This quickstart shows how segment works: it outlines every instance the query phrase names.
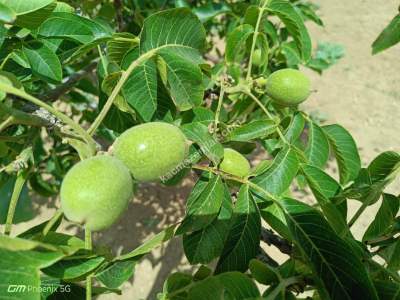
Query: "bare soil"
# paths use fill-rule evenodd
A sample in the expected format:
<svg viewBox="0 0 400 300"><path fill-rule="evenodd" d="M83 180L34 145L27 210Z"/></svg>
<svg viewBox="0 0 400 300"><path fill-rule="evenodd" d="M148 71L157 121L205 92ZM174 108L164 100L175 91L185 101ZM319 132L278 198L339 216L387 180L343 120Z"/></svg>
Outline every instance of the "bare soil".
<svg viewBox="0 0 400 300"><path fill-rule="evenodd" d="M327 123L340 123L354 135L360 150L364 165L380 152L386 150L400 150L400 45L375 56L371 56L371 44L384 27L396 13L400 1L394 0L355 0L349 1L315 0L320 6L320 13L325 24L324 28L309 23L309 28L314 41L329 41L342 44L346 50L345 57L321 76L309 70L304 71L312 77L313 86L316 91L302 108L308 112L321 113L327 116ZM95 243L106 243L117 253L129 251L166 226L179 220L184 213L185 201L193 183L189 177L180 187L168 188L155 185L143 185L139 187L138 194L130 204L128 210L120 221L109 230L94 235ZM155 250L137 265L134 278L123 286L123 296L111 295L100 296L101 300L120 299L138 300L143 299L155 299L157 292L161 291L164 280L174 271L190 271L191 269L184 257L180 239L176 239ZM38 199L35 205L41 217L16 227L19 232L31 225L39 223L48 218L54 213L56 204L49 205ZM356 236L360 236L371 220L372 215L380 203L368 210L365 215L353 228ZM281 260L285 258L270 246L267 250L270 255ZM77 229L64 224L65 231L73 232ZM391 188L396 193L400 193L400 183ZM349 216L359 205L352 202Z"/></svg>

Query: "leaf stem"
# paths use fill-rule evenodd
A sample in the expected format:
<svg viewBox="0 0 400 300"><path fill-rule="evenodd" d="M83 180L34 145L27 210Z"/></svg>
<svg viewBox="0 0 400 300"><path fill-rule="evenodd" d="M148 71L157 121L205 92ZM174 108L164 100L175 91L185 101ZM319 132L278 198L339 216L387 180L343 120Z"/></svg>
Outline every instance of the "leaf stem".
<svg viewBox="0 0 400 300"><path fill-rule="evenodd" d="M51 219L48 222L44 228L42 232L43 236L47 235L48 233L56 222L62 217L63 213L64 212L60 209L58 209Z"/></svg>
<svg viewBox="0 0 400 300"><path fill-rule="evenodd" d="M86 300L91 300L92 294L92 288L91 275L88 275L86 278ZM85 249L90 250L92 250L92 241L91 232L90 230L85 228Z"/></svg>
<svg viewBox="0 0 400 300"><path fill-rule="evenodd" d="M6 118L7 119L3 121L0 125L0 132L2 132L4 130L8 127L14 124L14 117L12 116L10 116Z"/></svg>
<svg viewBox="0 0 400 300"><path fill-rule="evenodd" d="M269 119L273 120L273 117L266 107L264 105L254 94L247 90L244 90L243 92L254 100L257 104L262 109ZM285 144L289 144L288 140L286 138L279 127L279 124L276 128L278 134L282 140Z"/></svg>
<svg viewBox="0 0 400 300"><path fill-rule="evenodd" d="M267 0L265 0L263 4L259 9L260 9L257 20L256 25L253 36L252 44L250 54L247 73L246 79L247 81L250 80L251 76L253 60L253 55L255 48L259 30L264 11L269 3L269 1Z"/></svg>
<svg viewBox="0 0 400 300"><path fill-rule="evenodd" d="M369 201L364 201L360 208L358 209L351 219L348 224L349 228L351 228L360 216L365 210L368 206L369 205Z"/></svg>
<svg viewBox="0 0 400 300"><path fill-rule="evenodd" d="M18 200L20 196L23 187L27 179L28 175L28 171L24 170L18 173L14 186L10 202L6 220L4 234L6 235L10 235L12 227L15 212Z"/></svg>
<svg viewBox="0 0 400 300"><path fill-rule="evenodd" d="M90 127L87 131L89 135L93 135L102 122L105 117L113 104L115 99L118 95L124 84L134 69L152 57L156 52L156 50L150 50L142 55L130 64L127 70L122 72L122 75L111 93L102 109L97 117Z"/></svg>
<svg viewBox="0 0 400 300"><path fill-rule="evenodd" d="M6 84L0 82L0 90L4 91L4 92L18 96L24 99L45 109L54 115L77 132L77 133L81 135L92 149L94 154L96 150L96 143L94 139L78 124L70 118L61 112L37 98L30 95L23 91Z"/></svg>
<svg viewBox="0 0 400 300"><path fill-rule="evenodd" d="M108 75L107 64L104 56L101 49L100 45L97 46L97 47L100 58L102 65L103 68L106 75Z"/></svg>

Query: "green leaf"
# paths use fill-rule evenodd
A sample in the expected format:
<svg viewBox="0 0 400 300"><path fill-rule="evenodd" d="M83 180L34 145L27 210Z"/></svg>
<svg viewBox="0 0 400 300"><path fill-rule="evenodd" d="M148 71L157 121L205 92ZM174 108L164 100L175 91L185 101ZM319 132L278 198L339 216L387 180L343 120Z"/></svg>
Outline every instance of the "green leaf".
<svg viewBox="0 0 400 300"><path fill-rule="evenodd" d="M304 61L307 62L311 57L312 46L310 37L306 27L305 28L304 22L302 16L298 13L294 7L289 1L285 0L271 0L267 8L267 9L280 18L295 41Z"/></svg>
<svg viewBox="0 0 400 300"><path fill-rule="evenodd" d="M334 179L317 167L309 165L302 165L301 168L306 180L329 222L335 232L341 236L350 233L346 222L347 214L347 206L345 201L339 206L337 206L330 200L341 192L341 187Z"/></svg>
<svg viewBox="0 0 400 300"><path fill-rule="evenodd" d="M291 120L291 121L285 133L285 136L288 141L292 144L294 144L299 138L304 130L305 126L305 119L303 115L299 112L295 113Z"/></svg>
<svg viewBox="0 0 400 300"><path fill-rule="evenodd" d="M48 80L52 82L60 82L62 78L62 69L61 64L56 54L51 50L44 44L39 42L34 42L23 48L23 52L27 58L32 69L33 74L45 80Z"/></svg>
<svg viewBox="0 0 400 300"><path fill-rule="evenodd" d="M329 156L329 145L328 140L323 130L316 123L312 122L309 129L309 134L307 146L305 152L309 164L319 168L323 168L328 160Z"/></svg>
<svg viewBox="0 0 400 300"><path fill-rule="evenodd" d="M122 89L122 94L128 103L139 115L143 120L147 122L151 120L157 108L157 74L156 63L151 58L139 66L131 73ZM137 48L127 54L123 60L122 65L123 68L127 68L131 62L138 58L139 53Z"/></svg>
<svg viewBox="0 0 400 300"><path fill-rule="evenodd" d="M251 180L254 183L260 186L260 187L274 195L280 195L288 189L295 176L296 176L299 168L299 162L295 150L291 147L287 147L282 149L275 158L272 164L265 172Z"/></svg>
<svg viewBox="0 0 400 300"><path fill-rule="evenodd" d="M386 233L391 225L394 223L397 214L399 210L400 204L400 199L394 195L388 194L383 194L382 203L380 208L371 224L369 226L362 239L364 241L366 241L377 238Z"/></svg>
<svg viewBox="0 0 400 300"><path fill-rule="evenodd" d="M222 145L208 132L208 127L199 122L194 123L186 124L181 127L181 128L188 139L194 142L199 145L202 152L217 166L221 160L223 156L224 149Z"/></svg>
<svg viewBox="0 0 400 300"><path fill-rule="evenodd" d="M394 271L398 272L400 268L400 240L396 240L395 242L388 246L383 249L380 249L379 254L380 256L384 258L387 263L387 268Z"/></svg>
<svg viewBox="0 0 400 300"><path fill-rule="evenodd" d="M382 192L396 177L396 176L400 170L400 155L397 153L392 151L388 151L380 154L374 159L366 169L362 169L352 185L344 191L344 195L349 198L359 200L363 202L367 202L370 205L375 203L379 199Z"/></svg>
<svg viewBox="0 0 400 300"><path fill-rule="evenodd" d="M301 55L299 51L295 42L291 41L292 42L288 42L282 43L281 48L283 55L285 56L287 65L291 68L295 68L300 64L302 60Z"/></svg>
<svg viewBox="0 0 400 300"><path fill-rule="evenodd" d="M140 49L142 54L153 49L165 48L170 47L175 48L186 47L199 50L203 48L205 40L205 31L199 19L187 8L177 8L156 13L145 19L142 31L140 37Z"/></svg>
<svg viewBox="0 0 400 300"><path fill-rule="evenodd" d="M251 273L254 279L258 282L265 285L270 285L275 283L279 283L279 275L278 271L274 268L256 259L252 259L250 262L249 267Z"/></svg>
<svg viewBox="0 0 400 300"><path fill-rule="evenodd" d="M42 272L52 277L67 280L79 279L91 273L105 261L105 257L93 257L95 258L81 259L73 259L69 258L68 260L62 260L46 268L42 269Z"/></svg>
<svg viewBox="0 0 400 300"><path fill-rule="evenodd" d="M54 2L54 0L37 0L33 1L19 0L0 0L0 3L5 5L14 10L17 15L21 15L36 11Z"/></svg>
<svg viewBox="0 0 400 300"><path fill-rule="evenodd" d="M253 299L260 297L260 293L255 283L246 275L239 272L227 272L213 277L209 277L195 284L190 290L186 298L180 298L183 299L197 300L210 299L228 299L232 300Z"/></svg>
<svg viewBox="0 0 400 300"><path fill-rule="evenodd" d="M376 54L390 47L391 47L400 42L400 13L393 18L389 24L372 44L372 54Z"/></svg>
<svg viewBox="0 0 400 300"><path fill-rule="evenodd" d="M0 235L0 276L1 280L0 291L0 298L5 299L40 300L40 293L39 289L40 285L39 269L50 265L62 258L65 255L55 247L38 242L16 238L11 238L6 236ZM54 248L51 251L43 250L43 246L47 249ZM11 295L9 289L16 292Z"/></svg>
<svg viewBox="0 0 400 300"><path fill-rule="evenodd" d="M390 182L395 179L396 175L400 170L400 154L396 152L392 151L387 151L378 155L370 164L367 169L370 176L371 183L376 183L381 181L385 181Z"/></svg>
<svg viewBox="0 0 400 300"><path fill-rule="evenodd" d="M261 209L260 212L263 219L270 227L280 235L286 239L290 241L292 239L286 222L285 216L282 210L276 203L272 202L266 207Z"/></svg>
<svg viewBox="0 0 400 300"><path fill-rule="evenodd" d="M386 300L400 300L400 283L388 280L376 280L375 279L374 284L379 296L379 299Z"/></svg>
<svg viewBox="0 0 400 300"><path fill-rule="evenodd" d="M319 291L321 292L320 297L326 300L324 289L328 292L329 296L332 300L355 299L378 299L377 294L374 288L360 257L354 252L352 247L350 246L335 233L324 218L318 211L304 203L291 199L284 199L281 203L286 215L287 222L292 235L303 256L309 263L312 268L314 273L321 281Z"/></svg>
<svg viewBox="0 0 400 300"><path fill-rule="evenodd" d="M52 14L49 18L42 23L38 30L38 34L42 36L49 37L59 37L73 40L83 44L89 43L96 39L108 37L112 34L99 24L92 20L70 13L57 12Z"/></svg>
<svg viewBox="0 0 400 300"><path fill-rule="evenodd" d="M15 25L32 30L36 29L42 24L44 20L48 18L56 7L56 3L54 2L38 10L21 15L18 15L18 16L15 22Z"/></svg>
<svg viewBox="0 0 400 300"><path fill-rule="evenodd" d="M221 254L230 228L230 222L232 214L232 202L228 188L225 186L221 209L216 219L209 225L203 229L183 236L183 245L186 257L191 264L195 264L199 263L206 264L210 262Z"/></svg>
<svg viewBox="0 0 400 300"><path fill-rule="evenodd" d="M111 38L107 43L107 56L109 61L115 62L120 65L123 60L125 55L133 48L137 46L139 42L138 38L134 35L130 33L126 32L120 33L114 33Z"/></svg>
<svg viewBox="0 0 400 300"><path fill-rule="evenodd" d="M175 224L168 227L138 247L132 251L128 253L119 256L114 259L114 261L117 261L128 260L132 258L139 258L153 250L155 248L174 237L175 232L176 224Z"/></svg>
<svg viewBox="0 0 400 300"><path fill-rule="evenodd" d="M128 260L124 261L118 261L113 263L105 269L95 275L96 279L98 280L108 288L116 289L120 287L123 283L127 281L133 276L135 264L136 264L136 260Z"/></svg>
<svg viewBox="0 0 400 300"><path fill-rule="evenodd" d="M179 273L178 272L170 275L166 281L165 280L163 288L163 292L166 296L168 295L167 299L176 300L182 300L187 299L187 290L184 288L186 287L190 284L191 284L193 279L191 275L187 274Z"/></svg>
<svg viewBox="0 0 400 300"><path fill-rule="evenodd" d="M170 94L176 106L182 111L188 110L201 104L203 100L204 91L203 80L203 76L201 70L198 65L187 59L174 49L165 48L160 50L158 52L162 60L162 66L165 70L166 78L166 85L169 89Z"/></svg>
<svg viewBox="0 0 400 300"><path fill-rule="evenodd" d="M16 18L16 14L14 10L8 6L3 4L0 1L0 22L6 23L10 23L14 22L15 18Z"/></svg>
<svg viewBox="0 0 400 300"><path fill-rule="evenodd" d="M297 3L296 6L300 9L300 13L303 15L304 19L307 19L312 21L318 25L320 26L324 26L323 22L317 14L315 10L315 6L311 3L307 3L303 4L301 3Z"/></svg>
<svg viewBox="0 0 400 300"><path fill-rule="evenodd" d="M239 192L237 201L234 208L230 233L225 244L223 252L218 262L215 272L219 273L236 270L244 272L248 267L249 261L258 254L259 248L261 229L261 223L260 214L257 206L249 190L248 185L242 185Z"/></svg>
<svg viewBox="0 0 400 300"><path fill-rule="evenodd" d="M243 24L234 29L232 32L230 32L227 38L225 55L225 59L227 63L233 63L237 60L238 54L243 53L244 47L245 49L247 39L255 32L253 26L247 24Z"/></svg>
<svg viewBox="0 0 400 300"><path fill-rule="evenodd" d="M182 224L178 230L179 233L200 230L210 225L216 218L220 210L224 196L225 190L221 177L213 174L204 189L198 194L196 193L190 196L187 202L186 216Z"/></svg>
<svg viewBox="0 0 400 300"><path fill-rule="evenodd" d="M355 179L360 171L361 165L360 157L358 151L357 146L354 140L348 131L341 126L336 124L324 126L322 128L328 138L330 144L332 148L336 158L339 167L340 183L345 184Z"/></svg>
<svg viewBox="0 0 400 300"><path fill-rule="evenodd" d="M272 120L266 119L264 120L257 120L240 126L235 128L231 131L230 131L228 136L228 140L233 141L240 141L244 142L249 141L260 138L264 138L273 133L274 133L277 127L276 123Z"/></svg>

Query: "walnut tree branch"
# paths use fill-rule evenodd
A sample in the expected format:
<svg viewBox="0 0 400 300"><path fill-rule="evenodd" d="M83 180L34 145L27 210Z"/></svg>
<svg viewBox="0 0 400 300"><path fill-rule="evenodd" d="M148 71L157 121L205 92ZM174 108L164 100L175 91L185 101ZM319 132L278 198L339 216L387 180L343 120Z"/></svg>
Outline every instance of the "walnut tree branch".
<svg viewBox="0 0 400 300"><path fill-rule="evenodd" d="M55 88L54 89L47 92L39 97L39 98L43 99L47 102L51 101L55 101L61 97L63 95L73 88L76 83L89 74L96 68L98 62L99 61L95 60L81 70L77 72L72 75L63 83L59 85Z"/></svg>
<svg viewBox="0 0 400 300"><path fill-rule="evenodd" d="M292 248L293 248L289 241L276 235L273 231L265 228L262 228L261 235L261 240L269 245L273 245L279 249L282 253L290 255L292 252Z"/></svg>

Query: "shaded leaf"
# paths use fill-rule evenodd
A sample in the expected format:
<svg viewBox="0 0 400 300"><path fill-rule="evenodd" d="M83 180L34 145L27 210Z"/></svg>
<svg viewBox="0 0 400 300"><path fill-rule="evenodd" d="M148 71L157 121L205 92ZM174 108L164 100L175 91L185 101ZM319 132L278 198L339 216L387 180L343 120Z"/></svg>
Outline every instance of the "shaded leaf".
<svg viewBox="0 0 400 300"><path fill-rule="evenodd" d="M321 289L327 289L330 299L346 299L350 300L355 299L378 299L377 294L366 270L359 257L350 246L335 233L319 212L306 204L295 200L286 198L281 203L286 215L288 225L295 242L312 267L314 274L320 278L322 286L319 289L322 299L325 292Z"/></svg>
<svg viewBox="0 0 400 300"><path fill-rule="evenodd" d="M260 237L261 231L261 223L260 214L257 206L251 194L247 185L242 185L239 192L237 201L234 208L231 229L229 234L222 254L218 262L215 272L219 273L236 270L244 272L243 271L247 270L250 260L256 256L259 250Z"/></svg>
<svg viewBox="0 0 400 300"><path fill-rule="evenodd" d="M183 245L186 256L191 264L201 263L206 264L210 262L221 254L228 233L230 228L230 222L232 214L232 206L230 194L228 189L225 185L221 209L216 219L209 225L203 229L183 236Z"/></svg>
<svg viewBox="0 0 400 300"><path fill-rule="evenodd" d="M323 211L328 221L338 235L350 234L346 221L347 217L347 206L345 201L339 206L337 206L330 200L341 192L341 186L331 177L320 169L310 165L302 165L301 168L306 180Z"/></svg>
<svg viewBox="0 0 400 300"><path fill-rule="evenodd" d="M374 239L386 233L391 225L393 224L398 213L400 205L400 199L394 195L388 194L383 194L382 202L381 206L376 215L373 221L369 226L366 231L362 239L364 241Z"/></svg>

